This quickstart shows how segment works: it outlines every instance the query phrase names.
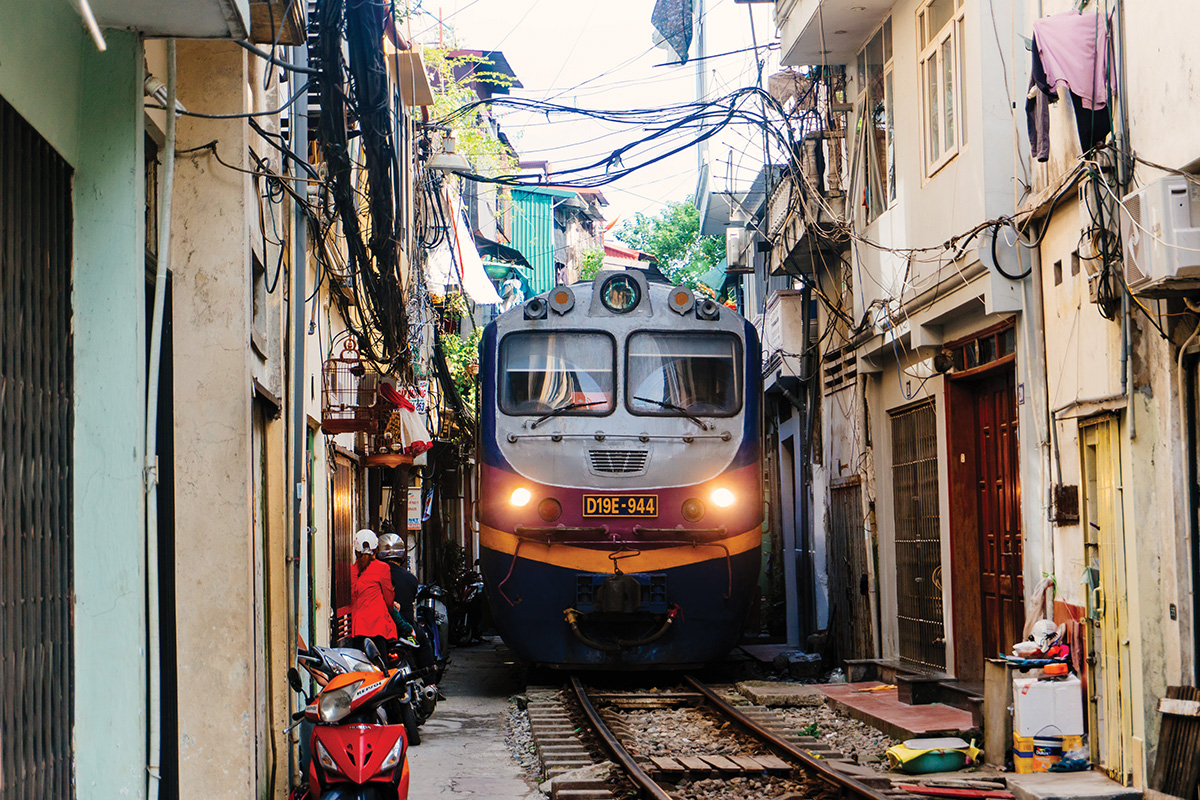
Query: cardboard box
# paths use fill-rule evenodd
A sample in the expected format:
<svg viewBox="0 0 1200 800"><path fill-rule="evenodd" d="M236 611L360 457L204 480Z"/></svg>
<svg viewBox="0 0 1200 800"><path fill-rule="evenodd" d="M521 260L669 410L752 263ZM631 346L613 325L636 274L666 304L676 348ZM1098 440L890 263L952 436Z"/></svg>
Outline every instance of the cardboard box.
<svg viewBox="0 0 1200 800"><path fill-rule="evenodd" d="M1014 736L1031 737L1042 735L1081 736L1084 732L1082 685L1077 676L1072 675L1060 680L1042 680L1031 678L1013 678Z"/></svg>

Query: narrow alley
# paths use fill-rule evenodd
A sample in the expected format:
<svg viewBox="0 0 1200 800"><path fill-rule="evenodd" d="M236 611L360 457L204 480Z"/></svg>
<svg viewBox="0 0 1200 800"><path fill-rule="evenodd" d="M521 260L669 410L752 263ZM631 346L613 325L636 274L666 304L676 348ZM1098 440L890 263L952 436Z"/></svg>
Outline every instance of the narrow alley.
<svg viewBox="0 0 1200 800"><path fill-rule="evenodd" d="M471 0L0 0L0 692L0 800L200 799L793 800L799 798L1200 799L1200 148L1190 123L1200 123L1200 6L1163 0Z"/></svg>

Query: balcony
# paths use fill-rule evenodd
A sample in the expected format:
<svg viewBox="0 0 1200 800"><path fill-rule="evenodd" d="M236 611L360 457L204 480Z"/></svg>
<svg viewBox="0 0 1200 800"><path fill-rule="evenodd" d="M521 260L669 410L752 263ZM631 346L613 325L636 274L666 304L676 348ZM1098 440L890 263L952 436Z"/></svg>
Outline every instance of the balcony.
<svg viewBox="0 0 1200 800"><path fill-rule="evenodd" d="M91 0L90 5L100 27L135 30L151 37L244 39L249 35L251 17L249 0Z"/></svg>
<svg viewBox="0 0 1200 800"><path fill-rule="evenodd" d="M767 219L767 233L773 245L768 257L769 274L776 276L791 274L796 275L812 275L833 264L839 263L839 255L849 244L844 231L845 197L840 191L829 192L817 198L810 192L801 192L794 177L788 176L776 187L769 201ZM815 185L815 180L809 180L809 186ZM811 164L813 160L807 159L804 164Z"/></svg>
<svg viewBox="0 0 1200 800"><path fill-rule="evenodd" d="M856 54L872 33L888 16L895 0L775 0L775 20L780 33L782 49L782 64L786 66L828 65L845 65L853 62Z"/></svg>

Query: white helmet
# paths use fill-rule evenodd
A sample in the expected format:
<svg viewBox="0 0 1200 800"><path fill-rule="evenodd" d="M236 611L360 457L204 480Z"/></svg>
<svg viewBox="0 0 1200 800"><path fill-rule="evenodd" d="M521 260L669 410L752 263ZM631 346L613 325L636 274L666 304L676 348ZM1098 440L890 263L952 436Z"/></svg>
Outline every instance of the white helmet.
<svg viewBox="0 0 1200 800"><path fill-rule="evenodd" d="M355 553L373 553L376 549L378 545L378 539L375 533L369 529L361 529L354 534L353 541L353 548Z"/></svg>
<svg viewBox="0 0 1200 800"><path fill-rule="evenodd" d="M1032 627L1032 637L1035 643L1044 651L1048 649L1059 637L1059 629L1051 620L1043 619L1034 623Z"/></svg>

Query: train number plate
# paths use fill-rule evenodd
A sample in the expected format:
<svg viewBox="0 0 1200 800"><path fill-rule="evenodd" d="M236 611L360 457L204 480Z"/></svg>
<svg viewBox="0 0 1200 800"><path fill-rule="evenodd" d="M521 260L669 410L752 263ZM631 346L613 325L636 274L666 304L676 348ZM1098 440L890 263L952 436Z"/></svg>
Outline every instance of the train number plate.
<svg viewBox="0 0 1200 800"><path fill-rule="evenodd" d="M583 495L583 517L658 517L658 495Z"/></svg>

